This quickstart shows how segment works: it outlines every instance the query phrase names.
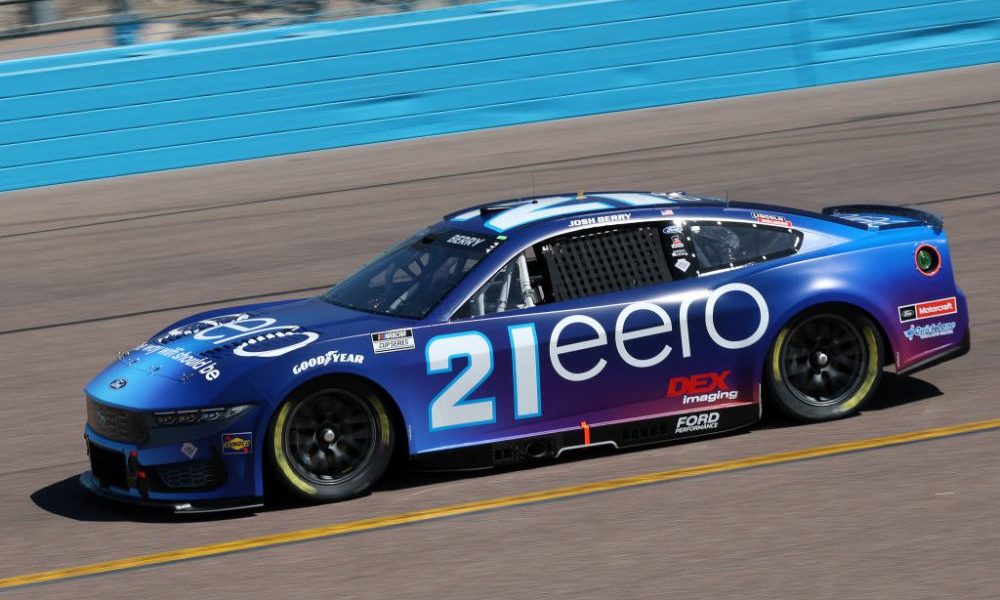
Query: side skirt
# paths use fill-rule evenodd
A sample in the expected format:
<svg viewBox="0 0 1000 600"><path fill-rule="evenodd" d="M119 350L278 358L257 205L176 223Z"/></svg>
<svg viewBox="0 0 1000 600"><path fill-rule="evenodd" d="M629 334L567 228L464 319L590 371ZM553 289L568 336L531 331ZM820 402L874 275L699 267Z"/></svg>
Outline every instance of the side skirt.
<svg viewBox="0 0 1000 600"><path fill-rule="evenodd" d="M902 375L910 375L937 365L950 360L963 356L969 352L971 348L971 333L967 328L960 344L937 355L925 359L898 371L897 374Z"/></svg>
<svg viewBox="0 0 1000 600"><path fill-rule="evenodd" d="M554 459L570 450L605 447L626 448L676 441L730 431L749 426L759 420L759 408L756 403L740 406L599 426L593 426L556 433L418 454L410 457L410 465L417 470L442 471L479 470Z"/></svg>

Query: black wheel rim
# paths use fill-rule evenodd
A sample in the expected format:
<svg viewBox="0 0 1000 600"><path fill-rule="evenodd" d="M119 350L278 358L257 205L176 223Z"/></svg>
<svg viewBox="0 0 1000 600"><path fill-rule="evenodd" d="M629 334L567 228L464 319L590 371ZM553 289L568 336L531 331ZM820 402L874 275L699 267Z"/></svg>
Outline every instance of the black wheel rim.
<svg viewBox="0 0 1000 600"><path fill-rule="evenodd" d="M350 392L342 390L326 390L306 397L292 408L283 433L283 448L285 455L297 473L310 482L321 485L334 485L349 480L364 470L374 454L377 428L375 416L368 402Z"/></svg>
<svg viewBox="0 0 1000 600"><path fill-rule="evenodd" d="M808 405L819 407L835 406L851 398L861 386L865 373L868 356L868 351L861 333L849 320L836 315L818 315L805 320L790 332L782 352L781 361L784 377L795 397Z"/></svg>

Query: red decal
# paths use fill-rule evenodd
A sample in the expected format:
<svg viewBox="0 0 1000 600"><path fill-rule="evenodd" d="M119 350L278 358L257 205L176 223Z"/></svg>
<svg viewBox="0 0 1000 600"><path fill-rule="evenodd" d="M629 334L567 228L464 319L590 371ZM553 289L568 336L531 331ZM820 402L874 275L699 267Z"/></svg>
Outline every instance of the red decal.
<svg viewBox="0 0 1000 600"><path fill-rule="evenodd" d="M689 377L675 377L670 380L668 387L668 396L678 396L690 394L705 394L717 391L731 391L725 379L729 376L731 371L727 370L720 373L706 373L693 375Z"/></svg>
<svg viewBox="0 0 1000 600"><path fill-rule="evenodd" d="M922 319L930 318L957 313L957 302L955 297L920 303L916 304L916 319Z"/></svg>

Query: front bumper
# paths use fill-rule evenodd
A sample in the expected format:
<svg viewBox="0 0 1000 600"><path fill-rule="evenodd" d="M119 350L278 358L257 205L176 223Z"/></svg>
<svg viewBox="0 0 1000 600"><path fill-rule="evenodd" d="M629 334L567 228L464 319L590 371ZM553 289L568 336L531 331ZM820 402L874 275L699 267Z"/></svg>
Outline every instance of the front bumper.
<svg viewBox="0 0 1000 600"><path fill-rule="evenodd" d="M208 499L189 502L159 499L155 500L131 495L120 491L113 487L105 485L89 471L81 474L79 480L82 486L91 493L101 498L138 507L187 514L196 514L258 509L264 506L262 498L253 497L247 498Z"/></svg>
<svg viewBox="0 0 1000 600"><path fill-rule="evenodd" d="M259 461L254 458L258 451L252 433L246 432L248 445L242 452L234 453L223 446L224 435L215 433L181 442L156 445L126 443L102 437L88 425L85 434L91 469L80 477L81 484L89 491L103 498L132 505L188 513L257 508L263 505Z"/></svg>

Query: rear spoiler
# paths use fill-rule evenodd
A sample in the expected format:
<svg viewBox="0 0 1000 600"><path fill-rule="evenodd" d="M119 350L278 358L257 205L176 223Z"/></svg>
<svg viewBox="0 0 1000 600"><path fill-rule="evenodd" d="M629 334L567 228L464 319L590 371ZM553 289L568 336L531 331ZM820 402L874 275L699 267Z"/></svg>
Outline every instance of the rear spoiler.
<svg viewBox="0 0 1000 600"><path fill-rule="evenodd" d="M828 207L822 210L823 215L834 218L840 223L862 229L875 231L918 226L927 226L933 228L936 233L940 233L943 228L943 218L936 214L911 207L869 204L852 204Z"/></svg>

